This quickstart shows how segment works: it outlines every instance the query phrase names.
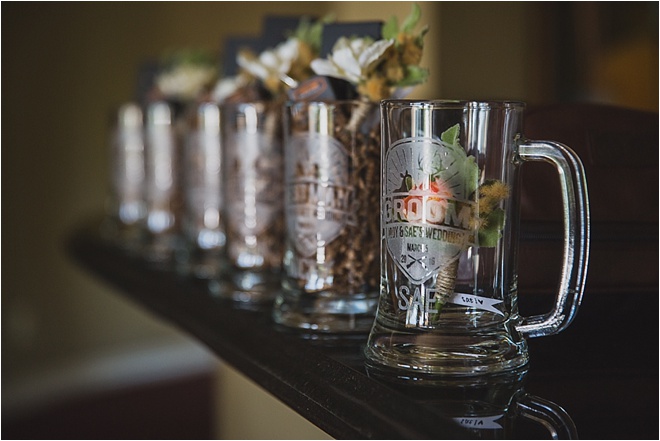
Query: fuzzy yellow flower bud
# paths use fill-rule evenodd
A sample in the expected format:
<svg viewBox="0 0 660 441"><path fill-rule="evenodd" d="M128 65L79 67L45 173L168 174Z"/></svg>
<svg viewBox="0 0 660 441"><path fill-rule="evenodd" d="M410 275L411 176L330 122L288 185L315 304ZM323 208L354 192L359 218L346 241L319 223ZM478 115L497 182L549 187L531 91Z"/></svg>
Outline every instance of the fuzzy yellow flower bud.
<svg viewBox="0 0 660 441"><path fill-rule="evenodd" d="M479 211L479 216L484 217L489 215L497 207L500 202L508 197L509 193L508 187L500 181L492 181L479 187L479 197L478 201Z"/></svg>
<svg viewBox="0 0 660 441"><path fill-rule="evenodd" d="M387 79L390 83L396 83L402 80L405 76L405 72L403 66L399 62L398 57L393 57L387 59L384 66L384 72Z"/></svg>
<svg viewBox="0 0 660 441"><path fill-rule="evenodd" d="M489 185L485 185L480 188L480 197L486 197L491 198L495 200L502 200L508 197L509 191L508 187L503 183L499 181L494 181Z"/></svg>
<svg viewBox="0 0 660 441"><path fill-rule="evenodd" d="M358 86L358 92L362 95L367 97L370 101L377 102L383 99L389 98L390 94L390 89L385 78L380 76L372 76L363 83Z"/></svg>
<svg viewBox="0 0 660 441"><path fill-rule="evenodd" d="M298 56L293 62L288 74L292 78L298 81L302 81L310 77L313 73L310 67L311 62L315 57L313 50L306 42L299 41L298 48Z"/></svg>
<svg viewBox="0 0 660 441"><path fill-rule="evenodd" d="M418 65L421 61L423 53L422 47L418 45L415 37L409 34L403 33L399 33L397 37L398 46L401 56L401 60L404 65Z"/></svg>
<svg viewBox="0 0 660 441"><path fill-rule="evenodd" d="M274 76L269 76L264 82L264 87L270 92L274 94L278 94L279 93L283 90L284 84L280 79Z"/></svg>

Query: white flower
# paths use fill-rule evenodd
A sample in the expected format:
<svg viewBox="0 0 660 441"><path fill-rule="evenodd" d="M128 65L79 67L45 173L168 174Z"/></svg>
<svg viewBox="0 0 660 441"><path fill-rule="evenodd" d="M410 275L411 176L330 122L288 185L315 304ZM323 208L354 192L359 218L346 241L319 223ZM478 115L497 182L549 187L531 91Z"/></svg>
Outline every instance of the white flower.
<svg viewBox="0 0 660 441"><path fill-rule="evenodd" d="M240 52L237 58L238 65L257 78L264 81L270 78L284 78L290 69L292 64L298 56L299 50L299 41L293 37L273 49L262 52L258 58L251 58Z"/></svg>
<svg viewBox="0 0 660 441"><path fill-rule="evenodd" d="M244 86L248 83L248 79L243 75L238 75L233 77L229 77L221 79L217 82L212 95L213 100L218 103L221 103L239 89Z"/></svg>
<svg viewBox="0 0 660 441"><path fill-rule="evenodd" d="M334 45L332 54L329 55L327 59L316 59L311 62L311 66L314 72L318 75L334 77L344 79L353 84L357 84L364 80L372 65L382 57L385 52L394 42L394 40L379 40L371 43L370 40L359 38L350 40L345 37L341 37Z"/></svg>
<svg viewBox="0 0 660 441"><path fill-rule="evenodd" d="M188 100L194 99L200 92L204 86L208 84L212 81L216 74L215 68L208 66L202 66L190 64L183 64L165 72L159 75L156 81L157 86L165 96Z"/></svg>

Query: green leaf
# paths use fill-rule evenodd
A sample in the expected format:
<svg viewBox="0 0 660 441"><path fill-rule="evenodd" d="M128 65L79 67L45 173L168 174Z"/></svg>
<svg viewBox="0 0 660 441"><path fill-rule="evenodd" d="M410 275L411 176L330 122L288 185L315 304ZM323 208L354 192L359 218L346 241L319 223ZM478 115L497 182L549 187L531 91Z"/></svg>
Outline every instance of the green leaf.
<svg viewBox="0 0 660 441"><path fill-rule="evenodd" d="M308 17L304 17L301 19L297 28L292 34L292 36L310 45L317 53L320 49L321 45L322 33L324 24L330 23L335 20L333 15L327 15L322 18L314 22Z"/></svg>
<svg viewBox="0 0 660 441"><path fill-rule="evenodd" d="M465 193L468 197L476 191L478 187L479 171L478 166L476 163L476 158L473 156L469 156L464 163L463 167L463 171L465 178L466 185Z"/></svg>
<svg viewBox="0 0 660 441"><path fill-rule="evenodd" d="M398 21L396 16L392 16L382 27L382 38L388 40L396 38L399 31Z"/></svg>
<svg viewBox="0 0 660 441"><path fill-rule="evenodd" d="M458 140L460 133L460 124L456 124L445 131L441 134L441 141L451 146L458 145Z"/></svg>
<svg viewBox="0 0 660 441"><path fill-rule="evenodd" d="M446 130L441 134L440 138L450 151L457 164L458 171L465 181L465 196L468 197L476 191L478 186L479 171L475 156L468 156L459 141L460 129L460 124L456 124Z"/></svg>
<svg viewBox="0 0 660 441"><path fill-rule="evenodd" d="M402 32L409 33L415 28L421 17L421 10L419 6L415 3L413 3L411 12L405 19L402 24L401 29Z"/></svg>
<svg viewBox="0 0 660 441"><path fill-rule="evenodd" d="M215 60L211 54L204 49L190 48L184 48L182 49L170 49L164 52L161 58L162 65L165 70L174 69L180 66L186 65L205 66L214 66Z"/></svg>
<svg viewBox="0 0 660 441"><path fill-rule="evenodd" d="M405 67L406 74L402 80L396 83L396 86L400 87L413 86L422 83L426 81L429 75L428 69L417 66L409 65Z"/></svg>
<svg viewBox="0 0 660 441"><path fill-rule="evenodd" d="M408 175L408 176L405 177L405 184L408 191L409 191L412 189L413 185L413 181L412 177Z"/></svg>
<svg viewBox="0 0 660 441"><path fill-rule="evenodd" d="M418 34L416 38L416 44L420 47L424 48L424 38L426 34L427 34L429 30L429 26L427 25L422 28L422 29Z"/></svg>
<svg viewBox="0 0 660 441"><path fill-rule="evenodd" d="M478 237L480 247L495 247L502 236L502 232L505 217L504 212L501 208L497 208L488 215L486 226L479 230Z"/></svg>

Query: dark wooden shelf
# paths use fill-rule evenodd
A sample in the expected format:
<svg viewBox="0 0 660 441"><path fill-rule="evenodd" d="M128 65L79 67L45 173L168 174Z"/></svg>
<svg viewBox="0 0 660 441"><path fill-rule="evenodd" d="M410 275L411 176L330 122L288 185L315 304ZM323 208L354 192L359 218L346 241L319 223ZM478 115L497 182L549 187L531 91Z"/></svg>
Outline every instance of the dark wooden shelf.
<svg viewBox="0 0 660 441"><path fill-rule="evenodd" d="M213 298L205 283L178 275L173 271L152 268L143 261L109 245L101 239L96 222L88 222L73 231L67 243L70 255L80 266L116 287L136 304L178 327L210 348L222 359L250 378L318 427L337 439L401 439L454 439L475 437L475 433L459 426L435 402L443 397L421 396L419 389L394 386L367 376L363 366L362 348L366 340L366 334L333 341L310 339L277 327L271 322L269 309L253 311L237 309L230 303ZM531 366L524 386L526 391L562 406L574 421L581 438L645 439L658 437L658 295L645 293L600 293L590 298L588 291L576 322L562 334L530 341ZM523 423L512 432L514 437L531 438L543 436L544 432ZM541 295L520 298L521 309L540 307L549 300Z"/></svg>

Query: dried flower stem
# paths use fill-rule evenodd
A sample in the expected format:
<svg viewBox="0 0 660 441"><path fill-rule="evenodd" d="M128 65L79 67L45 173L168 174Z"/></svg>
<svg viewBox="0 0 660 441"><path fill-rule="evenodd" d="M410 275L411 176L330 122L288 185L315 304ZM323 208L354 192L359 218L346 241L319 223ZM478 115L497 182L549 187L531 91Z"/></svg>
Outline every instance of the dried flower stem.
<svg viewBox="0 0 660 441"><path fill-rule="evenodd" d="M459 264L459 260L458 258L449 264L440 269L436 281L435 308L439 314L443 306L447 303L454 293Z"/></svg>
<svg viewBox="0 0 660 441"><path fill-rule="evenodd" d="M364 122L374 107L374 103L371 102L365 99L361 99L363 100L358 101L358 105L354 110L348 123L345 128L346 132L349 134L357 133Z"/></svg>
<svg viewBox="0 0 660 441"><path fill-rule="evenodd" d="M435 287L435 293L433 299L430 299L429 303L433 302L433 305L425 305L426 299L426 295L421 295L416 291L410 292L409 305L413 305L407 309L404 323L406 327L431 327L435 325L440 315L442 309L452 296L454 292L458 269L459 260L457 259L440 269L437 276ZM417 294L419 301L414 301Z"/></svg>

